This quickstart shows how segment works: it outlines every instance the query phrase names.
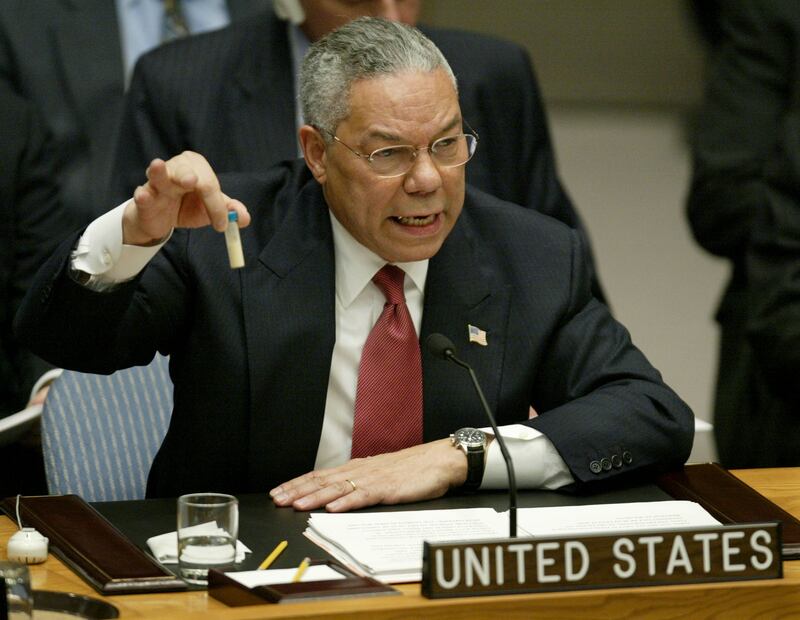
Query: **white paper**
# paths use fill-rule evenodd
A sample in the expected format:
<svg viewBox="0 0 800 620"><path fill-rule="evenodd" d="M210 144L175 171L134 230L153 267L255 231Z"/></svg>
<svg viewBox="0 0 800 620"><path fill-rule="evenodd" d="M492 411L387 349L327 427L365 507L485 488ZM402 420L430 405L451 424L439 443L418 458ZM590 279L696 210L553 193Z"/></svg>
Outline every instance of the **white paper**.
<svg viewBox="0 0 800 620"><path fill-rule="evenodd" d="M371 576L413 573L418 581L421 569L423 541L451 541L497 538L505 524L504 518L491 508L476 508L452 510L409 511L370 513L315 513L310 516L308 522L312 540L316 537L325 541L328 550L333 549L349 557L345 563L349 566L356 565Z"/></svg>
<svg viewBox="0 0 800 620"><path fill-rule="evenodd" d="M690 501L671 500L667 501L529 508L518 509L517 514L518 529L523 530L531 537L563 536L589 534L604 534L617 532L658 529L663 530L691 527L699 527L719 525L720 523L698 504Z"/></svg>
<svg viewBox="0 0 800 620"><path fill-rule="evenodd" d="M306 536L356 573L376 578L385 583L402 583L421 580L423 542L463 541L508 537L508 512L499 513L489 508L466 509L359 513L315 513L309 516ZM611 533L629 531L713 526L720 524L697 503L684 500L534 508L518 509L518 537L540 537Z"/></svg>
<svg viewBox="0 0 800 620"><path fill-rule="evenodd" d="M277 569L227 572L224 574L249 588L265 585L291 583L296 572L297 568ZM321 581L346 578L343 574L326 565L310 565L299 580L302 582Z"/></svg>

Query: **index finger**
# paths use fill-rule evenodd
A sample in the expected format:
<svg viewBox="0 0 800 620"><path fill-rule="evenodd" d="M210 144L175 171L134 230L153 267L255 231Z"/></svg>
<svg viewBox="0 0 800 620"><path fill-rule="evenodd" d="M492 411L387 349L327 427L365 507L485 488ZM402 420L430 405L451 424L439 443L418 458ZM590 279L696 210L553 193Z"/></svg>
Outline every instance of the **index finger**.
<svg viewBox="0 0 800 620"><path fill-rule="evenodd" d="M214 229L220 232L224 231L227 225L227 217L229 199L222 191L217 177L207 160L201 154L186 151L166 162L170 177L176 182L186 189L190 187L206 210L209 220Z"/></svg>

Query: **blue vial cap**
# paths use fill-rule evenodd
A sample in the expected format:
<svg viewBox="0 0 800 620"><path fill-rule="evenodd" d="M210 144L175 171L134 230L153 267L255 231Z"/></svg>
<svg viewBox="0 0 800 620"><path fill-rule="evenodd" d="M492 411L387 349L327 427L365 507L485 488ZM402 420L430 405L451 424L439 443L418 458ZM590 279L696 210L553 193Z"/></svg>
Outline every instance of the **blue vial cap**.
<svg viewBox="0 0 800 620"><path fill-rule="evenodd" d="M228 221L230 222L234 222L238 221L238 213L234 210L228 212Z"/></svg>

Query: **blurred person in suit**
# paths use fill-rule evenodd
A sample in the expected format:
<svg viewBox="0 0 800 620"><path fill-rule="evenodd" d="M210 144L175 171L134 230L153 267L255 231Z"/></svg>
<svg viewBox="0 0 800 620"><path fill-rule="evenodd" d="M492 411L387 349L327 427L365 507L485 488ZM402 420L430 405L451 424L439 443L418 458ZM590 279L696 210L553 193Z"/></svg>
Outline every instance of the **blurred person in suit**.
<svg viewBox="0 0 800 620"><path fill-rule="evenodd" d="M0 82L33 105L44 120L53 136L62 206L74 227L84 226L105 208L105 194L125 87L134 62L140 54L161 43L164 38L222 27L235 20L264 8L264 0L84 0L4 0L0 4Z"/></svg>
<svg viewBox="0 0 800 620"><path fill-rule="evenodd" d="M52 366L35 356L12 335L12 320L37 270L67 232L66 220L58 202L52 147L40 120L27 102L0 84L0 177L0 304L0 419L43 399L43 393L32 394L35 384ZM31 493L46 492L40 451L35 428L28 436L11 444L0 446L0 471L16 471L15 476L0 476L0 497L20 492Z"/></svg>
<svg viewBox="0 0 800 620"><path fill-rule="evenodd" d="M465 171L481 142L465 123L459 103L457 81L441 51L418 30L395 21L360 17L315 41L303 62L300 90L305 121L299 132L304 155L262 172L218 178L202 155L187 150L168 161L153 160L134 196L65 241L41 270L18 315L16 328L36 352L55 363L83 371L104 373L151 361L156 350L169 355L175 400L169 428L148 476L148 496L172 496L198 488L270 493L278 506L339 511L439 497L450 489L502 488L508 484L497 441L474 430L487 422L467 373L419 345L434 333L446 334L479 376L513 456L519 487L592 491L649 477L685 462L692 444L693 414L632 343L626 330L591 293L591 274L585 246L576 230L540 213L498 199L465 184ZM221 236L235 213L239 221L245 266L232 270ZM471 459L456 446L459 428L476 438Z"/></svg>
<svg viewBox="0 0 800 620"><path fill-rule="evenodd" d="M798 328L791 320L782 324L774 319L796 311L779 309L783 279L793 267L788 252L792 245L794 213L800 206L796 171L800 148L797 132L800 116L800 3L753 0L733 0L720 4L718 38L711 57L704 102L697 119L693 144L694 169L687 202L688 217L694 237L705 250L729 260L733 271L715 316L721 329L713 421L720 462L730 468L793 466L800 465L800 425L795 398L786 398L796 381L780 369L783 358L794 355L780 344ZM782 222L787 224L786 232L779 229Z"/></svg>
<svg viewBox="0 0 800 620"><path fill-rule="evenodd" d="M414 25L418 19L422 0L274 0L274 9L214 32L166 46L143 56L138 62L127 95L113 171L110 204L124 201L142 181L142 172L152 159L188 150L202 152L217 172L240 171L261 171L300 154L296 133L302 122L296 96L299 65L310 43L349 20L363 15L378 16ZM588 236L575 209L558 178L547 120L528 52L516 44L476 33L421 25L421 29L442 50L459 81L459 99L466 122L484 139L467 173L467 183L494 195L549 215L577 229L589 246ZM605 299L595 272L592 289L598 298Z"/></svg>

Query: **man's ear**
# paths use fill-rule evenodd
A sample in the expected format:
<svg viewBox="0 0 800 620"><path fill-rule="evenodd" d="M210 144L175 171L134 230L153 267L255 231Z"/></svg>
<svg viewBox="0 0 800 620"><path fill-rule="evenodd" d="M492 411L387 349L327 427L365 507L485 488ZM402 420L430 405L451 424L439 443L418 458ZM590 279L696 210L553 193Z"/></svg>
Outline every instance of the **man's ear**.
<svg viewBox="0 0 800 620"><path fill-rule="evenodd" d="M303 125L299 131L299 138L306 163L315 178L321 184L325 184L327 167L326 156L326 144L320 132L310 125Z"/></svg>

